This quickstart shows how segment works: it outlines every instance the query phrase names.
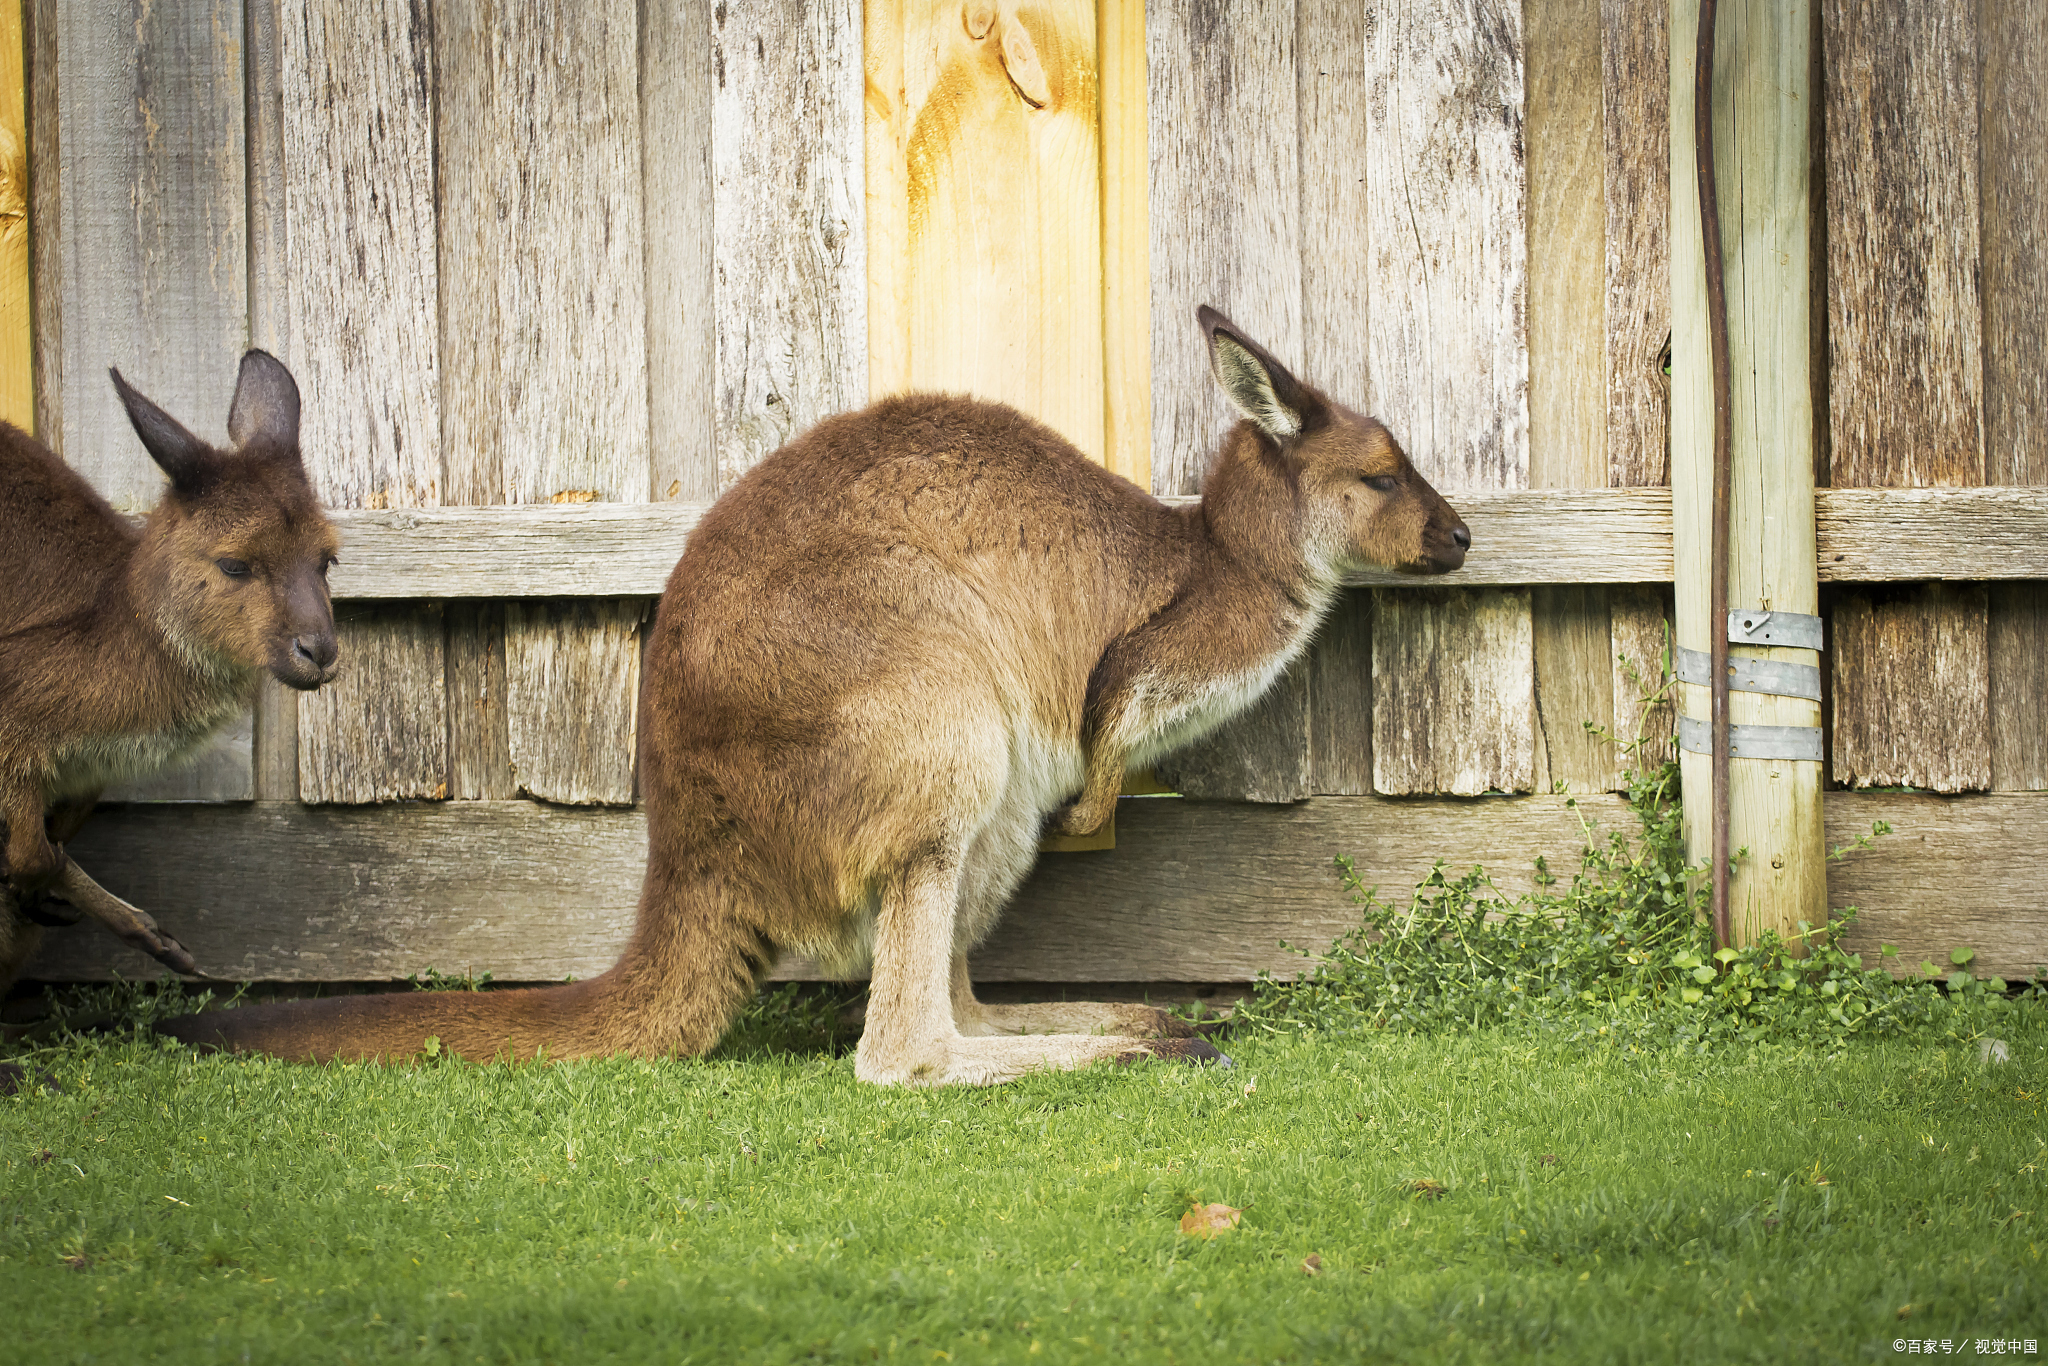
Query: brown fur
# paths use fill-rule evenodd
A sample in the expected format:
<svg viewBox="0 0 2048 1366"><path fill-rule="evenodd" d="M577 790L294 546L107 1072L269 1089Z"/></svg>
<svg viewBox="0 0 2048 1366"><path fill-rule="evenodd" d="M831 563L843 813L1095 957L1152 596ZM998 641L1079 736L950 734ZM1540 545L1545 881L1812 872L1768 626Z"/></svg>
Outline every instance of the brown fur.
<svg viewBox="0 0 2048 1366"><path fill-rule="evenodd" d="M298 452L298 392L286 368L261 351L245 356L229 420L233 448L215 450L113 375L114 383L147 450L171 478L170 489L139 530L112 509L78 474L26 433L0 423L0 823L5 830L0 907L0 991L19 973L38 937L24 910L65 865L60 845L80 826L104 785L147 775L191 753L247 705L262 670L297 688L313 688L332 675L337 648L325 575L336 541L307 481Z"/></svg>
<svg viewBox="0 0 2048 1366"><path fill-rule="evenodd" d="M1125 1006L998 1007L975 1001L964 963L1031 865L1043 829L1093 830L1109 815L1126 771L1196 737L1252 702L1307 642L1347 569L1372 562L1430 574L1459 567L1470 535L1383 427L1306 388L1217 314L1203 312L1219 379L1246 414L1213 459L1200 506L1174 510L1090 462L1057 434L1008 407L930 394L893 399L822 423L761 463L709 510L668 583L647 649L639 751L651 846L635 932L615 968L575 986L503 993L384 996L252 1008L172 1022L175 1036L313 1059L411 1056L429 1036L466 1057L697 1054L713 1047L783 948L800 948L849 973L873 965L857 1074L873 1082L983 1082L1141 1052L1214 1055L1196 1040L1147 1045L1126 1036L1170 1032L1159 1012Z"/></svg>

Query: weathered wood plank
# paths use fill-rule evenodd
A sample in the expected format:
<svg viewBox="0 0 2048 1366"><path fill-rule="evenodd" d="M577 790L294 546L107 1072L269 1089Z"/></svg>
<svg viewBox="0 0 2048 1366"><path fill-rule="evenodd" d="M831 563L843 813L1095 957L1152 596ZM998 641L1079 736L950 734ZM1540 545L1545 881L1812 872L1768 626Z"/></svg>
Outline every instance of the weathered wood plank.
<svg viewBox="0 0 2048 1366"><path fill-rule="evenodd" d="M1292 665L1252 707L1206 738L1155 763L1153 772L1167 788L1188 798L1285 804L1307 798L1313 790L1309 750L1310 668L1305 658Z"/></svg>
<svg viewBox="0 0 2048 1366"><path fill-rule="evenodd" d="M502 980L548 980L603 971L623 945L637 904L646 840L643 814L508 802L323 809L264 803L238 808L104 809L71 848L109 890L148 907L214 974L258 980L342 981L402 978L425 968L489 970ZM1248 980L1264 967L1286 974L1300 966L1281 940L1319 949L1358 922L1331 860L1349 853L1366 882L1396 894L1420 881L1439 857L1458 867L1483 862L1506 889L1530 887L1534 855L1566 867L1583 843L1578 814L1553 797L1459 804L1324 798L1282 808L1136 797L1119 803L1116 850L1044 859L975 963L977 974L995 980ZM49 981L158 976L155 964L89 931L55 931L29 975ZM1631 818L1613 798L1581 799L1579 810L1597 822L1625 826ZM815 976L809 964L788 960L778 976ZM288 894L274 873L281 865L295 870Z"/></svg>
<svg viewBox="0 0 2048 1366"><path fill-rule="evenodd" d="M1832 776L1847 787L1907 786L1951 794L1991 786L1986 589L1981 585L1933 585L1843 596L1834 604L1831 641L1833 717Z"/></svg>
<svg viewBox="0 0 2048 1366"><path fill-rule="evenodd" d="M1535 784L1535 720L1530 691L1534 662L1528 589L1428 589L1405 592L1378 590L1372 644L1374 682L1372 751L1375 791L1388 795L1529 792Z"/></svg>
<svg viewBox="0 0 2048 1366"><path fill-rule="evenodd" d="M1821 7L1826 90L1831 482L1837 486L1954 486L1983 484L1983 351L1978 285L1979 253L1976 0L1935 0L1909 5L1866 5L1847 0L1823 0Z"/></svg>
<svg viewBox="0 0 2048 1366"><path fill-rule="evenodd" d="M301 441L317 491L332 506L382 508L433 506L443 501L441 371L431 32L427 12L402 0L335 6L312 0L285 0L283 36L284 186L289 237L288 291L292 337L288 357L305 397Z"/></svg>
<svg viewBox="0 0 2048 1366"><path fill-rule="evenodd" d="M1610 590L1612 657L1610 668L1616 747L1612 753L1609 787L1625 790L1627 771L1650 772L1674 757L1675 707L1671 688L1664 684L1671 671L1670 632L1671 591L1663 586L1637 585ZM1631 753L1621 747L1637 740L1646 742Z"/></svg>
<svg viewBox="0 0 2048 1366"><path fill-rule="evenodd" d="M427 968L488 970L509 981L592 975L610 964L630 929L646 849L640 812L561 808L518 801L338 809L264 803L241 807L107 807L71 847L109 889L150 908L216 974L262 981L396 980ZM1043 860L976 961L977 974L994 981L1247 980L1263 967L1284 975L1301 965L1278 941L1319 949L1358 923L1330 860L1349 853L1366 883L1400 897L1442 856L1453 868L1482 862L1507 891L1528 888L1535 854L1562 870L1581 846L1578 811L1604 829L1632 829L1632 818L1615 798L1538 798L1447 803L1321 798L1290 807L1220 805L1145 798L1121 802L1116 850ZM2017 979L2048 963L2048 927L2038 915L2037 866L2048 857L2048 796L2005 795L1953 798L1838 792L1827 794L1827 840L1845 844L1883 818L1896 832L1830 866L1829 905L1863 908L1848 946L1876 964L1879 942L1897 944L1905 971L1963 944L1977 949L1973 970ZM42 981L156 977L158 966L88 929L53 931L28 976ZM278 866L295 869L290 895L279 894ZM807 975L809 966L792 960L777 975Z"/></svg>
<svg viewBox="0 0 2048 1366"><path fill-rule="evenodd" d="M1978 485L1984 481L1982 333L1979 294L1977 44L1974 0L1873 8L1832 0L1822 6L1827 82L1831 481L1837 486ZM1834 778L1849 785L1913 785L1951 792L1990 786L1985 594L1934 587L1917 594L1847 594L1835 602L1833 649Z"/></svg>
<svg viewBox="0 0 2048 1366"><path fill-rule="evenodd" d="M635 711L640 679L640 627L646 604L638 600L587 600L568 603L507 602L504 607L505 698L510 756L520 793L564 804L629 804L634 797Z"/></svg>
<svg viewBox="0 0 2048 1366"><path fill-rule="evenodd" d="M1616 718L1608 594L1604 588L1588 585L1544 585L1531 590L1536 749L1533 791L1601 792L1610 788L1614 760L1609 742L1587 729L1588 723L1607 731Z"/></svg>
<svg viewBox="0 0 2048 1366"><path fill-rule="evenodd" d="M1524 48L1521 5L1463 0L1445 8L1386 7L1368 27L1367 228L1371 246L1370 406L1401 439L1422 473L1459 502L1462 491L1520 489L1529 486L1529 374L1525 306ZM1534 781L1534 706L1528 593L1379 593L1373 641L1375 672L1373 756L1376 788L1383 793L1527 791Z"/></svg>
<svg viewBox="0 0 2048 1366"><path fill-rule="evenodd" d="M1662 485L1669 482L1670 377L1665 371L1671 334L1668 208L1670 203L1668 5L1627 0L1602 0L1600 20L1604 102L1605 299L1607 400L1606 447L1609 483L1618 486Z"/></svg>
<svg viewBox="0 0 2048 1366"><path fill-rule="evenodd" d="M1976 949L1971 971L2018 981L2048 968L2048 918L2040 915L2039 867L2048 857L2048 798L2029 794L1946 798L1901 794L1831 792L1826 795L1826 837L1831 847L1850 843L1880 819L1892 823L1893 833L1829 866L1829 906L1858 906L1862 914L1844 945L1871 966L1882 964L1901 974L1917 974L1923 960L1951 972L1949 952L1960 945ZM1883 942L1899 948L1896 958L1880 957Z"/></svg>
<svg viewBox="0 0 2048 1366"><path fill-rule="evenodd" d="M457 801L504 800L518 796L518 781L513 766L507 693L504 603L472 601L453 601L447 608L450 796Z"/></svg>
<svg viewBox="0 0 2048 1366"><path fill-rule="evenodd" d="M246 7L248 243L249 342L278 356L290 358L290 266L284 110L283 0L250 0ZM253 711L251 791L257 800L289 800L297 798L298 693L266 677L259 683Z"/></svg>
<svg viewBox="0 0 2048 1366"><path fill-rule="evenodd" d="M304 398L301 442L314 486L331 508L430 508L444 499L433 38L429 14L400 0L337 7L314 0L284 0L278 13L288 349ZM420 751L408 743L421 726L421 706L444 688L444 630L439 612L380 612L342 628L342 677L326 691L277 710L280 724L296 713L297 793L317 801L382 800L435 793L446 783L445 734ZM287 762L281 757L264 765L282 780Z"/></svg>
<svg viewBox="0 0 2048 1366"><path fill-rule="evenodd" d="M1822 580L1857 582L1939 579L2048 579L2048 488L1984 488L1871 489L1855 488L1820 489L1815 492L1819 574Z"/></svg>
<svg viewBox="0 0 2048 1366"><path fill-rule="evenodd" d="M1367 135L1368 231L1372 245L1371 410L1388 423L1426 476L1446 490L1522 488L1528 486L1528 361L1525 312L1525 208L1522 8L1494 0L1463 0L1443 7L1386 6L1368 29L1367 60L1372 84Z"/></svg>
<svg viewBox="0 0 2048 1366"><path fill-rule="evenodd" d="M647 383L654 499L664 501L710 501L718 491L716 451L716 376L713 249L712 101L715 82L709 5L646 5L642 10L639 56L642 179L644 196Z"/></svg>
<svg viewBox="0 0 2048 1366"><path fill-rule="evenodd" d="M441 16L435 28L443 269L445 474L450 501L468 504L647 502L651 474L637 8L627 0L577 7L513 6ZM524 790L564 801L629 801L637 669L621 667L617 616L636 622L639 605L585 604L566 609L538 603L507 608L504 636L509 757ZM638 661L631 624L625 630L628 665Z"/></svg>
<svg viewBox="0 0 2048 1366"><path fill-rule="evenodd" d="M653 506L595 504L508 508L449 508L378 511L335 510L332 515L343 537L342 559L329 576L336 598L648 596L660 593L705 507L681 503ZM1473 556L1456 578L1462 584L1669 582L1670 578L1670 492L1662 489L1590 489L1458 494L1456 506L1475 536ZM1429 581L1391 572L1365 571L1346 579L1355 586L1420 586ZM1886 513L1881 504L1858 512L1845 523L1849 535L1874 534ZM1925 553L1943 554L1941 540L1929 540ZM2041 517L2048 526L2048 494L2043 494ZM1170 505L1189 505L1194 499L1168 498Z"/></svg>
<svg viewBox="0 0 2048 1366"><path fill-rule="evenodd" d="M1298 161L1296 22L1294 0L1251 0L1222 7L1199 0L1161 0L1146 8L1146 40L1150 118L1152 489L1159 494L1195 494L1209 456L1236 418L1211 378L1193 315L1202 303L1219 308L1307 382L1341 387L1348 377L1313 374L1304 363L1301 192Z"/></svg>
<svg viewBox="0 0 2048 1366"><path fill-rule="evenodd" d="M2048 699L2048 585L2036 583L1990 584L1988 604L1989 712L1991 789L1998 791L2035 791L2048 789L2048 722L2044 722L2044 699Z"/></svg>
<svg viewBox="0 0 2048 1366"><path fill-rule="evenodd" d="M1368 591L1354 589L1342 593L1308 654L1310 768L1312 789L1316 795L1369 795L1372 791L1371 738L1372 655L1371 642L1373 595Z"/></svg>
<svg viewBox="0 0 2048 1366"><path fill-rule="evenodd" d="M467 505L564 501L645 502L649 495L649 432L636 9L628 0L604 0L560 9L552 5L456 6L437 15L434 33L442 281L443 423L447 502Z"/></svg>
<svg viewBox="0 0 2048 1366"><path fill-rule="evenodd" d="M2048 485L2048 367L2040 362L2048 347L2048 28L2030 0L1989 0L1979 6L1981 70L1980 95L1982 264L1987 474L1993 484ZM1996 585L1990 593L1992 784L1996 790L2048 789L2048 727L2041 722L2048 691L2048 586Z"/></svg>
<svg viewBox="0 0 2048 1366"><path fill-rule="evenodd" d="M449 771L447 697L443 682L443 613L440 603L356 606L336 611L342 665L334 681L303 697L300 705L299 796L310 803L364 803L447 796ZM422 680L416 686L396 686L402 680Z"/></svg>
<svg viewBox="0 0 2048 1366"><path fill-rule="evenodd" d="M248 326L242 3L211 0L187 7L132 3L56 6L57 132L63 175L59 245L64 385L58 407L65 457L122 511L143 511L155 503L164 481L135 439L104 378L109 365L196 431L219 439Z"/></svg>
<svg viewBox="0 0 2048 1366"><path fill-rule="evenodd" d="M719 483L723 487L785 441L827 415L861 406L867 399L866 248L864 222L862 22L857 0L729 0L714 8L713 44L719 79L713 99L713 180L717 232L715 250Z"/></svg>

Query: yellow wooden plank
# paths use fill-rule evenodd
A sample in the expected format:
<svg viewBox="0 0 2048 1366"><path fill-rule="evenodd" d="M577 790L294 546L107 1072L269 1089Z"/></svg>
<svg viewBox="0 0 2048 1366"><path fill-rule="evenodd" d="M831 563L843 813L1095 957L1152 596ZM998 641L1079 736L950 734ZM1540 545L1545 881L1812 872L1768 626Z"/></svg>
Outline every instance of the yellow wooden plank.
<svg viewBox="0 0 2048 1366"><path fill-rule="evenodd" d="M34 416L28 203L28 167L26 129L22 7L19 0L0 0L0 419L32 431Z"/></svg>
<svg viewBox="0 0 2048 1366"><path fill-rule="evenodd" d="M1100 74L1102 206L1103 346L1107 467L1149 491L1151 487L1150 456L1151 425L1148 110L1144 0L1099 0L1097 49Z"/></svg>
<svg viewBox="0 0 2048 1366"><path fill-rule="evenodd" d="M908 198L905 147L908 129L904 83L904 0L867 0L864 9L863 59L865 72L866 196L868 255L868 349L870 397L876 399L911 388L910 335L908 312Z"/></svg>

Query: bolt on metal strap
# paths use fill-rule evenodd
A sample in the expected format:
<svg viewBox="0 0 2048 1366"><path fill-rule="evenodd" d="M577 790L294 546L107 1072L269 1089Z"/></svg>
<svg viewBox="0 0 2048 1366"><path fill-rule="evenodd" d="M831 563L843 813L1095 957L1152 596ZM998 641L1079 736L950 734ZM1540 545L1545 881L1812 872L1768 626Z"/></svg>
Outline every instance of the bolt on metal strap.
<svg viewBox="0 0 2048 1366"><path fill-rule="evenodd" d="M1780 661L1730 656L1729 688L1738 691L1821 700L1820 672L1816 666ZM1711 686L1711 657L1704 652L1677 647L1674 652L1674 676L1683 682L1704 687Z"/></svg>
<svg viewBox="0 0 2048 1366"><path fill-rule="evenodd" d="M1823 626L1821 617L1787 612L1753 609L1749 610L1731 610L1728 614L1728 641L1735 644L1819 650L1823 648Z"/></svg>
<svg viewBox="0 0 2048 1366"><path fill-rule="evenodd" d="M1820 762L1824 759L1822 731L1817 727L1730 724L1729 729L1729 754L1731 758ZM1684 750L1698 754L1711 754L1709 722L1681 715L1678 719L1679 742Z"/></svg>

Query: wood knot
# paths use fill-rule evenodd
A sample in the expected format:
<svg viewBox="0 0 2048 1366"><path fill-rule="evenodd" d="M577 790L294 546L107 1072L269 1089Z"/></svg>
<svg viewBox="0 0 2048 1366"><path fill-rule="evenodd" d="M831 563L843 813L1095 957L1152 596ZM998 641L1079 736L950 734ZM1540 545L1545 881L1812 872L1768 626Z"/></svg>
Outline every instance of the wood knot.
<svg viewBox="0 0 2048 1366"><path fill-rule="evenodd" d="M963 9L963 19L967 33L973 39L978 41L986 37L995 23L996 9L991 0L969 0Z"/></svg>

